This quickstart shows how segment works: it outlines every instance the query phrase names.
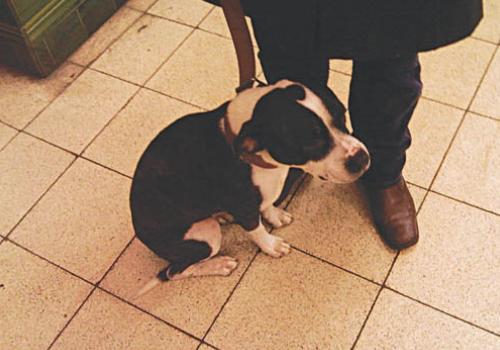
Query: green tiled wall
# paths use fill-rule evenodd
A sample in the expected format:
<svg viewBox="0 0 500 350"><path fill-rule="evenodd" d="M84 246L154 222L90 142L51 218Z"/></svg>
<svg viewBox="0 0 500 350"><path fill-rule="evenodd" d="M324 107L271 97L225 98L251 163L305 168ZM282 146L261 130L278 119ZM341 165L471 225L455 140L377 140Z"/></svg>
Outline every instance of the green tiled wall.
<svg viewBox="0 0 500 350"><path fill-rule="evenodd" d="M47 76L73 52L94 32L123 4L124 0L0 0L0 10L11 9L14 2L18 5L20 9L36 8L41 2L46 4L22 25L12 25L13 20L18 21L17 14L10 16L4 11L0 17L0 61L17 67L41 76ZM37 6L27 6L37 2Z"/></svg>
<svg viewBox="0 0 500 350"><path fill-rule="evenodd" d="M45 6L53 0L0 0L0 9L9 12L10 17L15 19L19 25L25 24L31 18Z"/></svg>

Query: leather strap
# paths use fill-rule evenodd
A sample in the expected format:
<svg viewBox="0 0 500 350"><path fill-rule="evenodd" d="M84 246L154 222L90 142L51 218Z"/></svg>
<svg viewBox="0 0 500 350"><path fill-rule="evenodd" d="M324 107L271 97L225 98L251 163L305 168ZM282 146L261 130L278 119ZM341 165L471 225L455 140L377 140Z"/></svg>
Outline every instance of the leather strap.
<svg viewBox="0 0 500 350"><path fill-rule="evenodd" d="M266 162L261 156L254 154L240 154L240 159L245 162L262 168L269 169L274 169L278 167L273 164ZM233 132L226 114L223 118L224 122L224 135L229 145L234 153L234 147L233 149L234 142L237 136Z"/></svg>
<svg viewBox="0 0 500 350"><path fill-rule="evenodd" d="M237 94L238 93L253 86L254 81L256 81L256 67L254 51L248 26L244 14L240 0L221 0L221 5L231 34L237 57L239 72L239 85L236 89Z"/></svg>

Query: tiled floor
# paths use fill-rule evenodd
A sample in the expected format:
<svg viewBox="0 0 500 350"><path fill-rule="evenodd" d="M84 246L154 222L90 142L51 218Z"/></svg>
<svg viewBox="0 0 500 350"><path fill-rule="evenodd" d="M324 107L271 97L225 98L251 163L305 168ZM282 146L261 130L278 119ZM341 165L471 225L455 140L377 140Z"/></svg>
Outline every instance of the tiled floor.
<svg viewBox="0 0 500 350"><path fill-rule="evenodd" d="M139 299L133 299L137 290L165 264L133 237L128 204L130 180L141 151L160 129L184 114L214 107L232 96L237 74L235 56L219 9L200 1L170 0L131 0L52 76L39 81L0 65L0 349L296 349L500 349L500 26L500 0L485 0L486 18L471 39L434 52L422 54L424 92L411 124L414 139L405 172L419 212L421 240L417 246L400 253L387 248L374 231L362 193L354 185L338 186L309 180L302 185L288 205L296 222L278 232L295 247L290 255L278 261L259 253L238 226L225 226L223 251L239 259L240 265L230 277L204 278L165 284ZM345 103L348 95L351 62L332 60L330 84Z"/></svg>

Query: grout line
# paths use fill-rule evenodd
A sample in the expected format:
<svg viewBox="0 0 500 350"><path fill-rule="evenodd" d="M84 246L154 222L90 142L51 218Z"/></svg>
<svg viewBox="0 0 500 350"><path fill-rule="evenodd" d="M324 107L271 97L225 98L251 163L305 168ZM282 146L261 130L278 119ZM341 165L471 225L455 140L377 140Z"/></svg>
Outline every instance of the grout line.
<svg viewBox="0 0 500 350"><path fill-rule="evenodd" d="M102 133L111 123L112 121L116 119L119 114L123 111L138 94L141 89L140 86L127 100L123 105L106 123L92 138L78 155L79 157L83 155L85 152L90 146Z"/></svg>
<svg viewBox="0 0 500 350"><path fill-rule="evenodd" d="M146 6L146 9L142 10L134 7L128 4L128 2L123 5L123 6L136 11L143 13L145 13L151 9L159 0L155 0L157 1L153 1L150 5Z"/></svg>
<svg viewBox="0 0 500 350"><path fill-rule="evenodd" d="M499 118L483 114L482 113L471 110L467 112L477 117L480 117L485 119L492 120L496 122L500 122L500 116Z"/></svg>
<svg viewBox="0 0 500 350"><path fill-rule="evenodd" d="M409 184L422 190L424 190L428 192L442 196L454 201L468 206L496 216L500 216L500 213L498 213L492 210L481 207L472 203L466 201L441 192L436 190L427 188L421 185L408 181L406 181L408 185ZM423 199L422 201L419 207L423 204Z"/></svg>
<svg viewBox="0 0 500 350"><path fill-rule="evenodd" d="M109 267L99 280L99 281L95 283L95 286L98 287L103 281L107 276L111 270L115 267L116 264L121 258L125 252L131 245L135 239L135 234L134 234L129 241L122 250L116 257Z"/></svg>
<svg viewBox="0 0 500 350"><path fill-rule="evenodd" d="M19 132L26 135L27 135L38 140L47 144L60 150L68 153L76 157L78 157L78 154L70 150L64 148L50 141L44 139L39 136L36 135L31 133L28 131L23 130Z"/></svg>
<svg viewBox="0 0 500 350"><path fill-rule="evenodd" d="M140 88L154 92L178 101L189 105L204 111L208 111L208 109L204 107L191 103L193 102L186 101L180 98L149 87L140 85L140 84L127 80L121 77L117 76L111 74L93 67L89 67L88 69L108 76L124 82L133 85L140 87Z"/></svg>
<svg viewBox="0 0 500 350"><path fill-rule="evenodd" d="M129 104L137 95L140 92L141 88L145 86L158 72L170 58L178 52L178 51L183 45L192 35L194 32L194 28L176 47L165 59L157 68L145 81L143 84L133 84L140 87L136 91L119 110L117 113L115 113L101 129L90 141L80 153L80 157L88 148L102 133L117 117Z"/></svg>
<svg viewBox="0 0 500 350"><path fill-rule="evenodd" d="M378 291L371 306L365 319L361 327L353 344L350 349L353 350L356 346L359 340L371 314L380 295L382 290L383 290L383 286L381 286ZM393 265L395 261L395 259L394 258Z"/></svg>
<svg viewBox="0 0 500 350"><path fill-rule="evenodd" d="M462 111L466 111L466 108L454 105L450 103L433 98L434 97L426 96L423 95L419 98L421 99L436 103L441 105ZM425 87L424 88L425 90Z"/></svg>
<svg viewBox="0 0 500 350"><path fill-rule="evenodd" d="M494 215L498 217L500 216L500 213L498 213L494 211L480 207L476 205L453 197L443 193L437 191L429 188L428 193L433 193L454 201L468 206L479 210L486 213Z"/></svg>
<svg viewBox="0 0 500 350"><path fill-rule="evenodd" d="M86 69L82 69L79 73L76 73L74 79L69 83L52 99L24 126L21 130L25 130L37 119L38 119L41 114L51 106L53 102L59 98L80 76L84 73ZM63 66L69 64L67 63L64 64L59 68L60 70ZM55 74L55 71L54 73L51 74Z"/></svg>
<svg viewBox="0 0 500 350"><path fill-rule="evenodd" d="M204 343L207 336L223 311L225 307L238 287L255 260L258 255L260 254L260 250L257 251L252 258L243 272L241 276L228 296L226 300L221 307L219 311L206 331L202 339ZM305 177L303 177L295 188L292 187L292 192L290 197L283 208L287 209L293 199L305 181ZM274 231L274 229L270 229L270 233ZM197 347L197 350L200 348L201 344Z"/></svg>
<svg viewBox="0 0 500 350"><path fill-rule="evenodd" d="M461 119L452 137L438 167L435 172L433 178L428 187L429 189L425 195L423 201L426 199L435 182L451 149L464 122L468 112L469 112L471 107L486 76L492 64L497 52L499 48L498 45L493 52L488 63L485 68L480 80L477 85L475 90Z"/></svg>
<svg viewBox="0 0 500 350"><path fill-rule="evenodd" d="M335 69L329 68L329 72L331 72L343 75L349 77L353 78L352 77L352 74L348 73Z"/></svg>
<svg viewBox="0 0 500 350"><path fill-rule="evenodd" d="M95 285L90 292L80 305L69 319L50 344L46 350L50 350L54 345L60 337L62 334L67 328L72 321L83 307L89 299L94 293L96 289Z"/></svg>
<svg viewBox="0 0 500 350"><path fill-rule="evenodd" d="M74 277L94 287L94 283L78 275L64 267L55 263L41 255L24 246L17 242L9 238L4 238L4 242L8 242L29 253L57 268L60 269Z"/></svg>
<svg viewBox="0 0 500 350"><path fill-rule="evenodd" d="M26 217L34 208L45 196L53 187L75 162L77 158L75 157L67 166L56 178L38 198L32 205L17 222L9 231L5 237L5 238L9 238L9 237L12 233L20 224Z"/></svg>
<svg viewBox="0 0 500 350"><path fill-rule="evenodd" d="M452 314L448 312L426 303L422 301L410 296L390 287L386 286L384 286L384 288L393 292L401 296L411 300L417 303L432 309L438 312L455 319L465 323L475 328L477 328L481 330L491 334L495 336L500 337L500 334L478 325L466 320Z"/></svg>
<svg viewBox="0 0 500 350"><path fill-rule="evenodd" d="M193 35L196 30L196 28L191 28L191 30L185 37L177 46L166 58L149 77L142 85L143 87L147 85L151 80L164 66L169 60L171 57L175 55L189 38ZM211 12L210 10L203 18L201 21L203 21Z"/></svg>
<svg viewBox="0 0 500 350"><path fill-rule="evenodd" d="M165 20L194 29L197 29L205 33L210 34L232 41L231 36L228 36L209 29L200 27L200 26L212 12L216 10L218 6L213 5L212 9L210 9L204 17L195 25L183 22L167 17L149 12L146 14L153 17ZM252 43L253 48L258 48L258 46ZM223 24L227 26L226 23Z"/></svg>
<svg viewBox="0 0 500 350"><path fill-rule="evenodd" d="M401 252L401 250L398 250L387 273L381 286L366 317L353 344L350 350L354 350L362 334L371 315L377 301L382 291L386 285L388 279L392 271ZM425 200L428 192L427 191L425 195L416 211L417 219L420 211L423 206Z"/></svg>
<svg viewBox="0 0 500 350"><path fill-rule="evenodd" d="M355 349L356 346L362 334L371 315L381 293L390 275L398 257L400 253L400 251L398 251L393 259L392 263L381 286L380 287L368 312L364 321L361 327L351 348L351 350Z"/></svg>
<svg viewBox="0 0 500 350"><path fill-rule="evenodd" d="M20 131L22 130L17 127L8 123L7 121L0 120L0 124L2 124L6 126L16 130L16 131Z"/></svg>
<svg viewBox="0 0 500 350"><path fill-rule="evenodd" d="M100 286L96 286L96 289L106 293L126 304L150 316L164 324L198 341L203 343L203 340L196 336L173 324L167 321L144 309L140 306L133 303L120 296L113 293L107 290ZM214 345L209 344L210 346Z"/></svg>
<svg viewBox="0 0 500 350"><path fill-rule="evenodd" d="M0 147L0 152L1 152L6 148L7 148L8 145L20 134L19 129L18 131L16 128L15 133L4 145Z"/></svg>
<svg viewBox="0 0 500 350"><path fill-rule="evenodd" d="M110 266L102 276L97 283L91 283L93 286L91 293L84 299L71 318L67 321L65 325L60 331L51 343L47 350L50 350L70 324L82 308L86 303L92 294L94 293L98 286L111 270L122 255L128 248L133 241L135 237L134 235L129 241L118 255Z"/></svg>
<svg viewBox="0 0 500 350"><path fill-rule="evenodd" d="M473 35L470 36L470 37L475 40L490 44L497 45L495 46L499 45L499 43L492 41L491 40L478 37L477 37Z"/></svg>
<svg viewBox="0 0 500 350"><path fill-rule="evenodd" d="M208 111L210 110L205 107L200 106L188 101L186 101L180 98L173 95L170 95L155 89L145 86L142 88L150 91L155 92L164 96L170 98L199 109L202 111Z"/></svg>
<svg viewBox="0 0 500 350"><path fill-rule="evenodd" d="M94 58L90 60L87 64L83 65L77 62L71 60L72 55L68 58L68 62L77 65L81 67L88 68L95 62L113 45L119 40L123 37L124 34L142 18L144 17L144 13L135 9L127 8L141 14L126 27L116 38L112 39L108 45L106 45L104 49ZM97 32L92 33L92 36L96 34L99 31L95 31ZM79 47L81 47L85 44L83 44ZM108 20L106 22L110 20L108 18ZM76 53L76 51L72 54ZM119 10L115 13L116 14Z"/></svg>
<svg viewBox="0 0 500 350"><path fill-rule="evenodd" d="M405 182L410 185L426 191L429 189L423 185L418 184L411 181L409 181L405 179Z"/></svg>
<svg viewBox="0 0 500 350"><path fill-rule="evenodd" d="M123 176L131 180L133 179L133 177L121 172L99 162L87 157L82 155L78 157L80 158L87 161L99 166L105 169L115 173L119 175Z"/></svg>
<svg viewBox="0 0 500 350"><path fill-rule="evenodd" d="M231 291L228 296L224 303L222 305L219 311L214 318L212 322L206 331L204 335L201 339L204 343L207 336L217 321L222 312L236 290L239 286L244 277L254 261L261 251L257 249L253 256L240 277Z"/></svg>
<svg viewBox="0 0 500 350"><path fill-rule="evenodd" d="M368 278L363 276L362 275L348 269L329 261L325 259L308 252L300 248L293 245L291 245L292 248L297 251L303 254L312 258L320 261L330 266L341 270L349 274L362 279L368 282L376 285L380 287L382 287L381 283Z"/></svg>

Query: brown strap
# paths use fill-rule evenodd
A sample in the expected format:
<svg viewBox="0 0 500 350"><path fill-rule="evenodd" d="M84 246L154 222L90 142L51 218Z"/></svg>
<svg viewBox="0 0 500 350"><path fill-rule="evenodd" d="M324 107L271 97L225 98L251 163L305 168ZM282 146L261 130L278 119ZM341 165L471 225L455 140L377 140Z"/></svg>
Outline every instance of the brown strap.
<svg viewBox="0 0 500 350"><path fill-rule="evenodd" d="M255 80L256 70L254 51L248 27L241 4L240 0L221 0L221 4L231 35L237 56L239 71L239 87L235 90L238 93L248 88L252 87Z"/></svg>

